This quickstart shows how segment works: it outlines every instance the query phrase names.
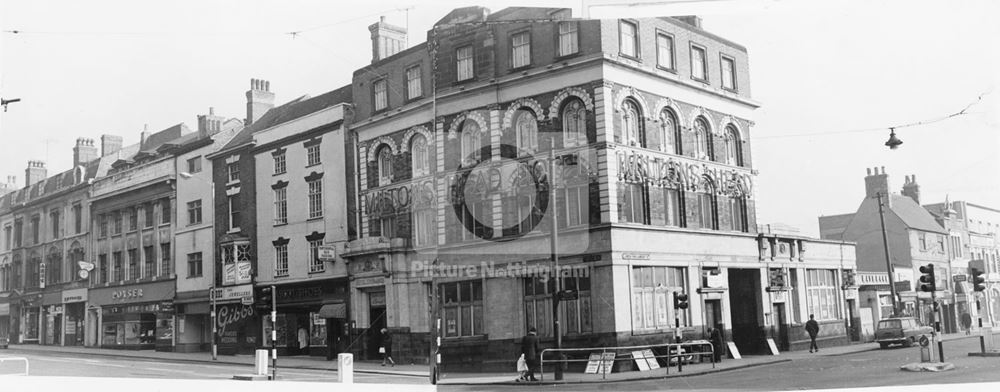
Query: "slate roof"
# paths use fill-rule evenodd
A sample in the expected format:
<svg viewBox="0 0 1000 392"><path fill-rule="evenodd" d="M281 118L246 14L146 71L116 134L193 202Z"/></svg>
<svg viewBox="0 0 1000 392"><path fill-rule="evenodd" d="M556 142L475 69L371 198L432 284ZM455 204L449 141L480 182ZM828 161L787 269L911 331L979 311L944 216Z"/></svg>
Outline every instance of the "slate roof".
<svg viewBox="0 0 1000 392"><path fill-rule="evenodd" d="M897 216L910 228L936 233L947 234L944 229L925 208L922 207L909 197L896 194L891 195L890 210Z"/></svg>
<svg viewBox="0 0 1000 392"><path fill-rule="evenodd" d="M276 125L294 120L338 104L352 102L352 85L347 85L315 97L303 96L277 107L268 110L261 118L244 128L225 145L220 151L236 148L250 142L254 133L270 128Z"/></svg>

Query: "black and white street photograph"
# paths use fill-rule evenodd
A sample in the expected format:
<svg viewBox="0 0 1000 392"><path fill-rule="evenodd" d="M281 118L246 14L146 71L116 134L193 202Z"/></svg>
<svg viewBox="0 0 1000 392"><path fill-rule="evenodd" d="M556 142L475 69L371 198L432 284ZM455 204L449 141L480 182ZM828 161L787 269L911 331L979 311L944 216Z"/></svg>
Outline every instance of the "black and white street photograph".
<svg viewBox="0 0 1000 392"><path fill-rule="evenodd" d="M1000 2L989 0L375 0L183 0L168 2L116 0L0 0L0 390L465 391L925 391L1000 390Z"/></svg>

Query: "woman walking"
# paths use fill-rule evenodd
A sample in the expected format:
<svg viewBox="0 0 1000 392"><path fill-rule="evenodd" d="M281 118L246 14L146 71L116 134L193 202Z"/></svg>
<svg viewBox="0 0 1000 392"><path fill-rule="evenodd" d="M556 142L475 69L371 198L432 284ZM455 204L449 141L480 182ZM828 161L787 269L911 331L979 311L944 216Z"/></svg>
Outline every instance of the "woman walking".
<svg viewBox="0 0 1000 392"><path fill-rule="evenodd" d="M385 327L381 329L382 338L381 345L378 351L383 354L383 361L381 366L385 366L387 361L394 367L395 363L391 356L392 340L391 335Z"/></svg>

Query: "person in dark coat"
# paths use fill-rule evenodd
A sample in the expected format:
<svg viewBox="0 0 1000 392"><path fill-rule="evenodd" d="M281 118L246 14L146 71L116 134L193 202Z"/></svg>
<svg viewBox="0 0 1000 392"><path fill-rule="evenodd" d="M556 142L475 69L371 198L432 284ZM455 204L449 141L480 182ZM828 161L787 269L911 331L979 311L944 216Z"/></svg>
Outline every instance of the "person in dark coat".
<svg viewBox="0 0 1000 392"><path fill-rule="evenodd" d="M817 335L819 331L819 327L818 323L814 319L814 315L810 313L810 320L806 323L805 328L810 337L810 353L817 352L819 351L816 341Z"/></svg>
<svg viewBox="0 0 1000 392"><path fill-rule="evenodd" d="M968 313L963 313L961 317L961 322L964 329L965 329L966 335L971 335L971 331L972 321L971 315Z"/></svg>
<svg viewBox="0 0 1000 392"><path fill-rule="evenodd" d="M533 327L531 327L527 335L522 339L521 346L521 354L523 354L528 368L527 372L524 378L529 381L538 381L534 374L539 365L539 358L538 356L540 351L538 345L537 330Z"/></svg>
<svg viewBox="0 0 1000 392"><path fill-rule="evenodd" d="M380 350L383 354L383 361L381 366L385 366L387 361L394 367L395 365L394 361L391 356L392 344L392 336L385 327L381 329L382 338Z"/></svg>
<svg viewBox="0 0 1000 392"><path fill-rule="evenodd" d="M710 341L713 347L714 362L721 362L722 355L725 347L724 342L721 325L718 325L710 330Z"/></svg>

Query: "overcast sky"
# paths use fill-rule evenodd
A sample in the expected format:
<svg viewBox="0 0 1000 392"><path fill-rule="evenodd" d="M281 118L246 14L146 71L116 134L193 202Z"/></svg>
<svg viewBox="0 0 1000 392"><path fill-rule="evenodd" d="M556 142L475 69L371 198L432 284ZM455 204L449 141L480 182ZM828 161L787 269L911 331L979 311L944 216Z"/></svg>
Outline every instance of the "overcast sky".
<svg viewBox="0 0 1000 392"><path fill-rule="evenodd" d="M783 222L816 236L818 215L853 212L863 198L865 168L884 165L897 193L905 175L916 174L924 203L941 202L947 196L1000 209L997 175L1000 170L1000 86L999 5L988 0L958 1L875 0L824 2L801 0L684 2L678 4L637 7L591 7L591 17L613 18L625 15L702 15L704 29L748 47L753 99L761 103L752 132L753 165L759 172L756 197L759 223ZM268 1L209 0L164 2L0 0L0 97L23 99L0 116L0 180L14 174L22 185L27 160L46 160L50 175L70 168L75 138L115 134L124 136L126 144L136 143L145 123L154 132L182 122L196 129L196 116L213 107L220 116L243 118L249 78L269 79L279 104L305 94L316 95L350 83L352 71L371 62L368 26L384 14L390 23L410 27L410 46L423 41L430 26L453 8L481 4L494 11L517 5L570 7L580 17L582 1L366 1L360 3L322 0ZM966 114L932 124L897 129L904 144L893 152L883 146L891 126L933 120L958 112L987 92ZM640 0L621 0L589 3L636 3Z"/></svg>

